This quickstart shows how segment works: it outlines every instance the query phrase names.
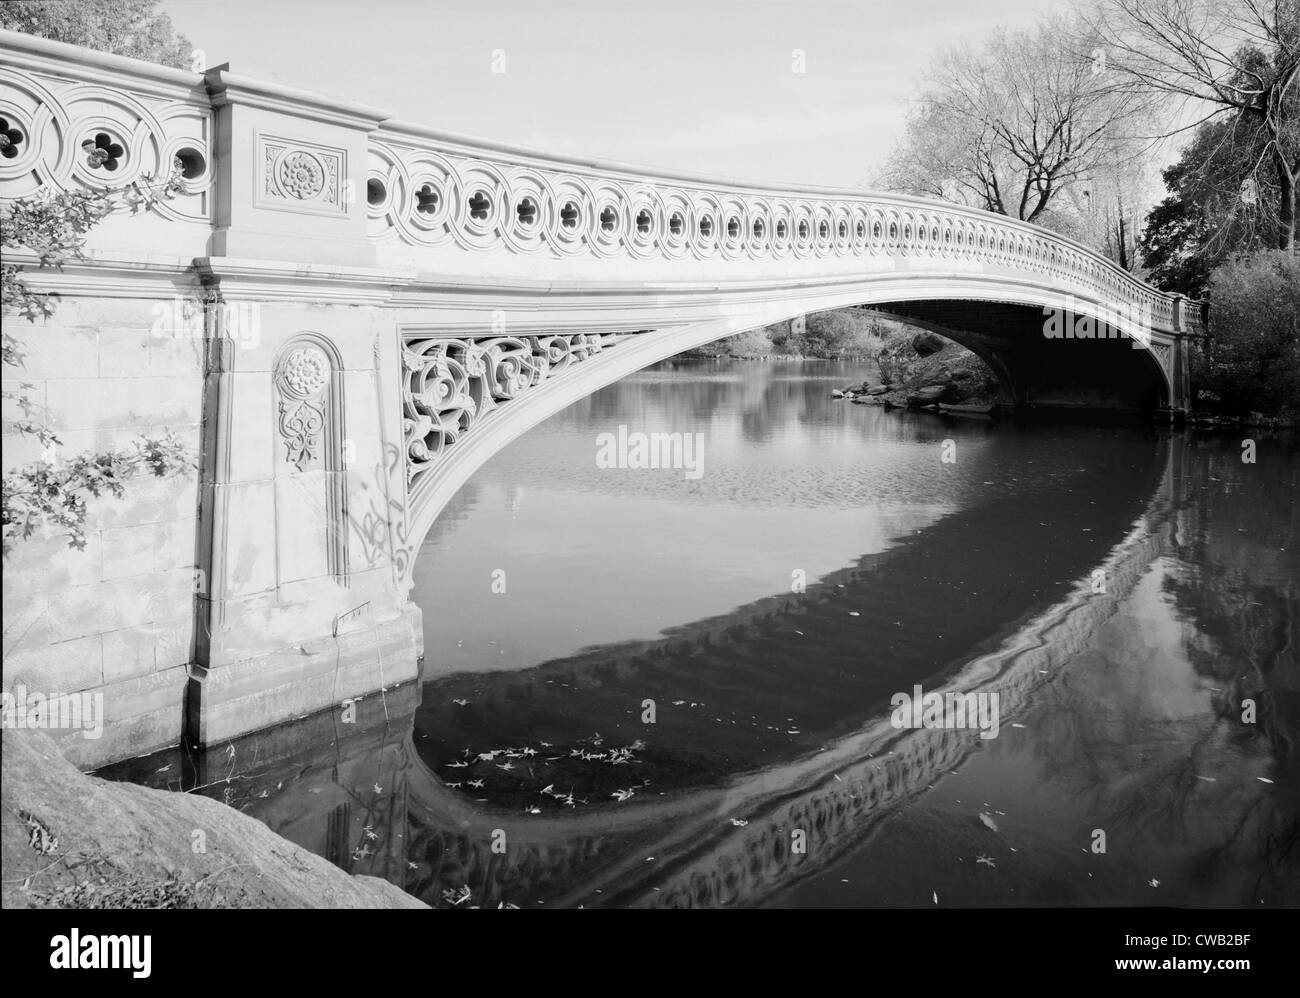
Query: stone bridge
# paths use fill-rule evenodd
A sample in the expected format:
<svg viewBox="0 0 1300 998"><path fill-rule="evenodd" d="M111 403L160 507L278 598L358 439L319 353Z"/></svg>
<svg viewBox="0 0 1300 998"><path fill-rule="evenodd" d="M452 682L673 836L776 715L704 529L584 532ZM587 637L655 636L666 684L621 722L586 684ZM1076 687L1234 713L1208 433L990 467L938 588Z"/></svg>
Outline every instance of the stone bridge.
<svg viewBox="0 0 1300 998"><path fill-rule="evenodd" d="M196 473L95 504L81 552L54 537L26 542L6 564L5 689L103 693L108 732L100 741L64 736L69 757L91 767L186 740L203 745L275 724L417 676L421 612L408 600L413 560L439 511L484 460L547 416L631 372L709 341L818 310L869 304L965 344L988 360L1015 409L1098 408L1183 412L1189 400L1186 342L1203 331L1203 305L1156 291L1084 246L1029 224L949 204L861 191L769 186L642 170L471 139L396 120L382 110L216 69L192 74L1 31L0 108L7 144L0 159L0 198L114 187L181 169L181 192L145 213L118 212L91 231L86 259L57 271L36 271L34 254L14 251L5 262L28 265L32 287L60 295L54 316L34 331L21 381L71 454L169 428L197 454ZM6 464L48 457L29 438L6 432Z"/></svg>

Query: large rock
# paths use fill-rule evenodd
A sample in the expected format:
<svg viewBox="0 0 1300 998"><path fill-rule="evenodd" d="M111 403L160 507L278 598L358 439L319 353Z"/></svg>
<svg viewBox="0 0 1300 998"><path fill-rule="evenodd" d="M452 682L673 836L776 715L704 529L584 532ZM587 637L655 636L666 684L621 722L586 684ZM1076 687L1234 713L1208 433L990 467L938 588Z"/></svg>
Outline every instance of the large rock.
<svg viewBox="0 0 1300 998"><path fill-rule="evenodd" d="M937 404L942 400L947 388L943 385L925 385L908 394L906 403L910 406L919 406Z"/></svg>
<svg viewBox="0 0 1300 998"><path fill-rule="evenodd" d="M134 906L168 900L177 906L283 908L425 908L429 907L385 880L352 875L275 834L267 826L218 801L206 797L107 781L83 774L60 755L53 741L39 730L3 730L0 842L4 870L3 907ZM199 841L204 851L193 851Z"/></svg>
<svg viewBox="0 0 1300 998"><path fill-rule="evenodd" d="M909 406L918 406L931 405L939 403L954 404L961 402L966 396L964 390L956 384L950 383L925 385L915 389L908 395L907 402Z"/></svg>
<svg viewBox="0 0 1300 998"><path fill-rule="evenodd" d="M928 356L943 350L947 343L943 338L929 331L923 331L916 334L911 341L912 350L918 355L923 357Z"/></svg>

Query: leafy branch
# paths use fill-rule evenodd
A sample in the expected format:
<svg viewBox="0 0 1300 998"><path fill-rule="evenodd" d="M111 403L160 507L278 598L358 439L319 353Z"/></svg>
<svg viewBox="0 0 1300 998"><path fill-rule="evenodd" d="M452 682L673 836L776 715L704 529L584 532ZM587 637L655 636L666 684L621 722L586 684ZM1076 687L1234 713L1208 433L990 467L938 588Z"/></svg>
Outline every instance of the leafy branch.
<svg viewBox="0 0 1300 998"><path fill-rule="evenodd" d="M88 500L105 495L122 498L127 481L146 473L163 478L193 464L183 444L169 431L160 438L142 437L130 448L117 448L61 460L55 449L63 444L44 422L34 418L35 406L25 392L33 387L23 383L17 391L5 389L1 394L21 411L22 417L8 421L5 429L38 439L46 451L41 459L4 472L0 524L4 556L10 555L16 543L43 528L65 530L72 548L84 548ZM0 242L6 250L23 249L36 255L39 269L62 270L66 262L86 260L85 242L92 229L115 211L142 212L182 191L180 163L175 162L170 176L159 182L147 174L124 188L63 191L15 201L0 207ZM55 314L58 294L36 292L27 284L23 265L4 263L2 269L3 296L0 310L6 316L22 317L32 323ZM25 365L22 343L9 323L0 336L0 362L19 369Z"/></svg>
<svg viewBox="0 0 1300 998"><path fill-rule="evenodd" d="M2 529L4 552L7 556L18 540L26 540L40 528L61 529L69 534L69 547L85 549L85 522L88 500L106 495L122 499L128 481L145 473L165 477L192 464L187 449L170 430L159 439L145 437L133 442L133 449L123 448L79 455L67 461L41 459L6 472L3 477Z"/></svg>

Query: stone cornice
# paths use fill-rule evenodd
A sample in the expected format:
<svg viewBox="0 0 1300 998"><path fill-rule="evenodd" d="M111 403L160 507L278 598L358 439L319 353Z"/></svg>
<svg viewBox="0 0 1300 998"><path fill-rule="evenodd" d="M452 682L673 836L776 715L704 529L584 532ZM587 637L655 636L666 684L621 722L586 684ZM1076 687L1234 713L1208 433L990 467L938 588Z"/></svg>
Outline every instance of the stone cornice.
<svg viewBox="0 0 1300 998"><path fill-rule="evenodd" d="M120 298L149 298L174 295L181 287L197 290L200 286L190 258L161 254L98 254L90 260L65 263L61 269L39 269L39 256L27 250L6 251L4 258L6 264L15 264L24 268L22 278L37 293L55 293L66 296L98 296Z"/></svg>
<svg viewBox="0 0 1300 998"><path fill-rule="evenodd" d="M205 287L220 287L223 293L260 298L355 304L383 305L389 301L395 289L409 284L414 278L414 272L328 265L287 263L282 261L256 260L225 257L201 257L191 261L198 278Z"/></svg>
<svg viewBox="0 0 1300 998"><path fill-rule="evenodd" d="M1026 276L956 270L900 271L738 281L680 281L649 284L622 279L602 282L492 277L425 272L412 268L372 268L237 258L98 253L93 259L66 265L62 271L35 269L38 258L27 250L6 254L6 261L27 267L26 277L35 290L65 294L144 298L174 294L178 288L211 288L235 298L376 306L430 310L430 328L464 326L466 309L478 313L500 309L508 310L519 329L553 329L567 322L572 328L613 330L668 329L730 312L762 325L766 313L799 297L802 310L839 307L857 300L867 305L895 298L953 299L1064 308L1101 315L1110 304L1104 297L1067 286L1049 287ZM1161 322L1152 329L1161 338L1174 332Z"/></svg>
<svg viewBox="0 0 1300 998"><path fill-rule="evenodd" d="M228 63L207 70L204 78L213 108L218 108L232 103L350 127L369 132L391 116L389 112L357 102L348 101L231 72Z"/></svg>
<svg viewBox="0 0 1300 998"><path fill-rule="evenodd" d="M0 47L4 50L7 67L28 72L38 72L100 85L147 93L163 98L180 99L207 105L203 74L180 70L148 62L36 37L19 32L0 30Z"/></svg>

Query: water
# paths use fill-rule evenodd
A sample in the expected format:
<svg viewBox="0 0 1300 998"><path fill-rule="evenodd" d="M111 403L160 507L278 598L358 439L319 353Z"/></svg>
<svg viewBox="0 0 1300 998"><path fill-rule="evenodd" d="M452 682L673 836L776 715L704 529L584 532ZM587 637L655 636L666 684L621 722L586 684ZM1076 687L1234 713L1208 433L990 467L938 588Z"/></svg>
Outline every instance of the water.
<svg viewBox="0 0 1300 998"><path fill-rule="evenodd" d="M1287 439L1258 438L1256 463L1242 463L1240 440L1131 429L1031 428L832 402L829 389L862 380L860 364L701 361L669 363L609 387L529 432L483 467L440 518L417 561L414 597L425 613L424 683L365 700L359 725L340 726L330 713L252 737L183 765L177 788L201 787L349 870L386 877L437 906L469 889L466 905L573 906L1295 905L1300 902L1300 615L1299 453ZM891 695L919 686L998 694L999 735L983 740L974 729L900 730L889 724ZM705 471L598 469L597 434L628 430L703 433ZM143 781L161 756L112 771Z"/></svg>

